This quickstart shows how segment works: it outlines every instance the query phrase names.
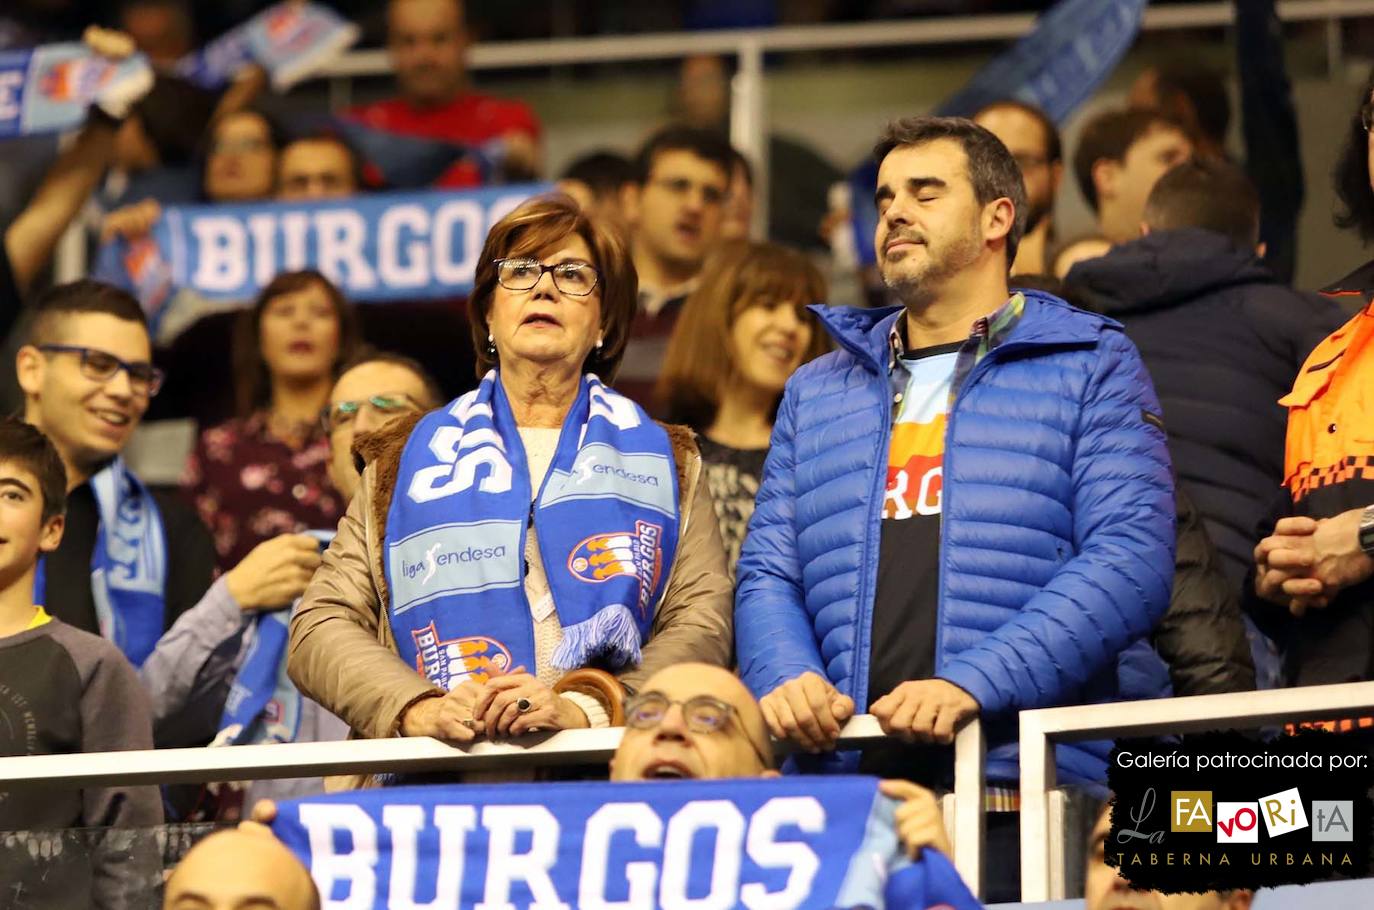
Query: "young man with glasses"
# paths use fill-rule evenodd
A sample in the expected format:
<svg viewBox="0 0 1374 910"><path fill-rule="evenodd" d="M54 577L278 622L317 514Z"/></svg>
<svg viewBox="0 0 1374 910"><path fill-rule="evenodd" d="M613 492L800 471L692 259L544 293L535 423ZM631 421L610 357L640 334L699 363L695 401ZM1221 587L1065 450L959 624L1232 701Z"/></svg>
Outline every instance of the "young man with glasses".
<svg viewBox="0 0 1374 910"><path fill-rule="evenodd" d="M211 539L193 510L177 496L146 488L119 457L163 381L162 373L150 363L151 346L140 305L127 293L94 281L80 281L52 288L36 301L28 341L16 356L18 380L25 397L24 419L50 437L65 467L69 489L65 531L60 546L45 557L35 583L35 598L50 614L79 629L110 638L137 669L153 701L156 740L159 746L201 745L214 734L228 689L238 639L249 611L290 602L303 589L318 558L314 539L292 535L267 542L212 586L215 557ZM187 648L206 640L226 647L188 661Z"/></svg>
<svg viewBox="0 0 1374 910"><path fill-rule="evenodd" d="M197 603L213 581L214 553L210 538L193 511L176 497L147 490L118 457L162 384L162 373L151 364L151 347L141 307L129 294L96 282L80 281L52 288L35 302L28 342L16 354L17 377L25 398L24 418L51 438L66 468L69 489L66 530L60 546L44 560L36 583L49 613L79 629L111 637L136 667L142 665L163 633L184 612Z"/></svg>
<svg viewBox="0 0 1374 910"><path fill-rule="evenodd" d="M636 156L636 180L622 189L623 204L630 230L630 245L639 282L639 310L631 331L631 338L616 380L616 389L652 411L653 388L676 318L688 294L695 289L707 252L720 241L733 164L733 152L726 139L714 131L682 127L667 127L649 138Z"/></svg>

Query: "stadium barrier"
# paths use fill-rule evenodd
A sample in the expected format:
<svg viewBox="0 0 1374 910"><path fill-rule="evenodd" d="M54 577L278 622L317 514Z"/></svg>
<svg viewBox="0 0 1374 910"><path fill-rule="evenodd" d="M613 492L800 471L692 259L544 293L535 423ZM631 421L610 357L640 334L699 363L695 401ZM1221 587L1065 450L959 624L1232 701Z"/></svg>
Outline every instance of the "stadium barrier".
<svg viewBox="0 0 1374 910"><path fill-rule="evenodd" d="M1029 710L1020 712L1021 886L1023 902L1062 900L1065 896L1065 837L1063 792L1056 790L1054 743L1099 739L1155 736L1232 729L1255 729L1292 722L1337 720L1370 715L1374 710L1374 682L1335 685Z"/></svg>

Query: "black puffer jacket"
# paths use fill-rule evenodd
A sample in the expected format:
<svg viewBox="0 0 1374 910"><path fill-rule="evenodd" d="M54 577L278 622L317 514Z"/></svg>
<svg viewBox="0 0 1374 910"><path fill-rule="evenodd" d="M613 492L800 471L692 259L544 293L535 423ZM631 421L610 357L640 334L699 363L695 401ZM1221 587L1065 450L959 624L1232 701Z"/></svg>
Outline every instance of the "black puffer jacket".
<svg viewBox="0 0 1374 910"><path fill-rule="evenodd" d="M1153 633L1152 642L1168 667L1174 695L1200 695L1253 690L1256 684L1255 670L1236 591L1221 570L1220 561L1196 509L1181 486L1176 488L1177 520L1177 542L1174 579L1169 609Z"/></svg>
<svg viewBox="0 0 1374 910"><path fill-rule="evenodd" d="M1308 352L1349 317L1338 304L1320 295L1298 292L1278 283L1252 253L1238 249L1227 237L1208 231L1193 228L1151 234L1078 265L1067 275L1065 295L1071 302L1121 321L1145 360L1162 404L1176 476L1198 507L1233 588L1243 582L1255 547L1254 533L1282 479L1286 414L1275 402L1288 392Z"/></svg>

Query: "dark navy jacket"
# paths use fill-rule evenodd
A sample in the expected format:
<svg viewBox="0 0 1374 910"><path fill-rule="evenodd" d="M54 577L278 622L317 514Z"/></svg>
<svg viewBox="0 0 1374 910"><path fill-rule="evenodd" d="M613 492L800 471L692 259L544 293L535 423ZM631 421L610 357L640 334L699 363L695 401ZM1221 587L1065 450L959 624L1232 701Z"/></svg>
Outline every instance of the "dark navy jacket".
<svg viewBox="0 0 1374 910"><path fill-rule="evenodd" d="M1200 510L1232 585L1239 587L1250 569L1258 526L1271 509L1283 481L1286 410L1276 402L1289 392L1308 353L1350 316L1339 304L1316 294L1298 292L1278 282L1251 251L1238 249L1225 235L1191 228L1155 233L1116 248L1103 257L1078 264L1067 276L1065 293L1074 303L1122 322L1149 370L1162 405L1176 476Z"/></svg>

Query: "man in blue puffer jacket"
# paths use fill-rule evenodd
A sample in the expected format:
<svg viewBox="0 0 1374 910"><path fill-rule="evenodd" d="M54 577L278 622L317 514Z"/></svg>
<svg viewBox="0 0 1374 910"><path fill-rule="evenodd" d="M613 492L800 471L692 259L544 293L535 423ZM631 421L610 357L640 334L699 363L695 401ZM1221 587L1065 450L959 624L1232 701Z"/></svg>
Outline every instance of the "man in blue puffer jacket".
<svg viewBox="0 0 1374 910"><path fill-rule="evenodd" d="M755 510L739 563L736 626L740 673L761 701L771 731L816 752L827 749L856 704L878 716L886 730L909 741L949 743L959 722L978 714L988 728L990 781L1016 782L1016 714L1019 709L1156 696L1165 692L1162 667L1145 638L1168 607L1173 568L1175 497L1159 404L1140 357L1117 323L1037 292L1010 294L1006 276L1024 226L1025 193L1016 163L997 139L968 120L914 117L891 124L874 153L880 164L875 245L883 278L905 307L871 310L815 308L841 349L801 368L787 383ZM1074 743L1057 748L1061 782L1101 781L1105 776L1105 747ZM926 779L909 754L894 756L903 777ZM895 770L869 763L862 770L885 774Z"/></svg>

